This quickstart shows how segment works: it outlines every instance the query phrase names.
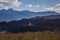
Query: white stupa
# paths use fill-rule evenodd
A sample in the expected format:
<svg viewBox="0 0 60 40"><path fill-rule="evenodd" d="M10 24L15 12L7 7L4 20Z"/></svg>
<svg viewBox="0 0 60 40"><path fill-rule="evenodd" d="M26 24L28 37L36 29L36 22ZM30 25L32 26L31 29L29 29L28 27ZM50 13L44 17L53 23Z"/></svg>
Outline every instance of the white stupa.
<svg viewBox="0 0 60 40"><path fill-rule="evenodd" d="M30 21L28 25L31 26L32 24Z"/></svg>

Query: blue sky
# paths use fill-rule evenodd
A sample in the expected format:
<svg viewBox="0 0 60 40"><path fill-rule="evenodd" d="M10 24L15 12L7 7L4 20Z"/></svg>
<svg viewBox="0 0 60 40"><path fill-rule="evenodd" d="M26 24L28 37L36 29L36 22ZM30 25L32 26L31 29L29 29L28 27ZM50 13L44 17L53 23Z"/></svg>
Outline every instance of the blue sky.
<svg viewBox="0 0 60 40"><path fill-rule="evenodd" d="M24 3L25 4L29 4L38 5L42 5L53 6L59 3L60 3L60 0L18 0Z"/></svg>
<svg viewBox="0 0 60 40"><path fill-rule="evenodd" d="M0 0L0 9L7 9L11 8L15 10L21 10L19 11L24 10L28 10L37 12L46 11L53 11L60 12L60 0Z"/></svg>

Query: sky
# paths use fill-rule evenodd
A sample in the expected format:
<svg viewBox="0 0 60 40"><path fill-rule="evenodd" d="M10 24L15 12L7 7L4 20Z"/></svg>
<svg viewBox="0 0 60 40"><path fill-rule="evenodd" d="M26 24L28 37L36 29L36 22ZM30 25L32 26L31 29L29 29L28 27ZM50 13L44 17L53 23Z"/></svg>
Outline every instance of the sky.
<svg viewBox="0 0 60 40"><path fill-rule="evenodd" d="M60 13L60 0L0 0L0 10L4 9L8 10L7 9L13 8L12 9L20 11L25 10L33 11L37 12L48 11L54 11Z"/></svg>

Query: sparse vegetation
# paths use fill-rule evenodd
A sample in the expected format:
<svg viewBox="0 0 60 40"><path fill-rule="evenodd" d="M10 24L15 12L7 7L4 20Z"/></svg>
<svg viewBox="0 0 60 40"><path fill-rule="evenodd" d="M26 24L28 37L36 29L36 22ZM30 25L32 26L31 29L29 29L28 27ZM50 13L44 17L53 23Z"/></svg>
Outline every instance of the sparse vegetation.
<svg viewBox="0 0 60 40"><path fill-rule="evenodd" d="M3 34L5 33L0 33L0 40L60 40L60 33L56 32L26 32L24 33L7 33Z"/></svg>

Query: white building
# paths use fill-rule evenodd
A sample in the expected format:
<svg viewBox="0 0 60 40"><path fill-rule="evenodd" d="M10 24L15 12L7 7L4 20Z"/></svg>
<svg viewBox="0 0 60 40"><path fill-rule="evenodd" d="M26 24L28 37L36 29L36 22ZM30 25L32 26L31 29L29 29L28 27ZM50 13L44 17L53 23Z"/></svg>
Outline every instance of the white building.
<svg viewBox="0 0 60 40"><path fill-rule="evenodd" d="M31 26L32 24L30 21L28 25Z"/></svg>

